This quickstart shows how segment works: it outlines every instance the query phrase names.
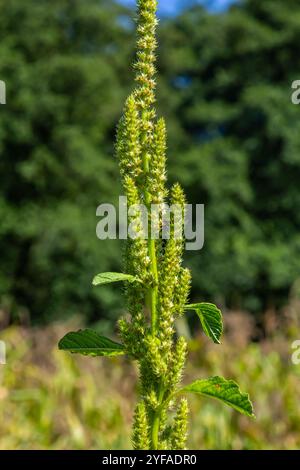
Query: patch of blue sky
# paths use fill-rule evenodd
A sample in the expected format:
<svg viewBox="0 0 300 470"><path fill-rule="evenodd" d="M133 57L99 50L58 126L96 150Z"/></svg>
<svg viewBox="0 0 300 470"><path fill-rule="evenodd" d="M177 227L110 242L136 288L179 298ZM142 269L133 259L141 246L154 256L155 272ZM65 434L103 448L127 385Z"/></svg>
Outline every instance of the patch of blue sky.
<svg viewBox="0 0 300 470"><path fill-rule="evenodd" d="M159 16L173 16L179 13L183 10L193 5L198 4L205 6L210 12L215 13L223 11L227 9L231 4L236 3L237 0L159 0ZM131 7L135 6L137 0L117 0L122 4Z"/></svg>

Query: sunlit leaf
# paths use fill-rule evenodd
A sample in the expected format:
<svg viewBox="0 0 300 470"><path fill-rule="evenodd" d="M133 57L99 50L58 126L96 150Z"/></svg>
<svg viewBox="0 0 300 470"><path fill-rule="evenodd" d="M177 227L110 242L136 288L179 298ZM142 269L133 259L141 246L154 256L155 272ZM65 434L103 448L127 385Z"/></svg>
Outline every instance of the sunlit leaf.
<svg viewBox="0 0 300 470"><path fill-rule="evenodd" d="M71 352L89 356L113 356L125 354L124 347L120 344L100 335L96 332L87 328L86 330L80 330L76 332L71 332L67 334L60 340L59 345L59 349Z"/></svg>
<svg viewBox="0 0 300 470"><path fill-rule="evenodd" d="M127 274L111 272L106 272L108 273L101 273L95 276L92 283L95 286L108 284L110 283L126 281L131 282L139 282L139 280L134 276Z"/></svg>
<svg viewBox="0 0 300 470"><path fill-rule="evenodd" d="M206 335L211 338L214 342L219 344L223 329L222 314L220 310L214 304L208 303L199 303L195 304L192 304L185 307L186 310L194 310L199 317L201 324Z"/></svg>
<svg viewBox="0 0 300 470"><path fill-rule="evenodd" d="M196 381L180 390L180 392L192 392L204 396L214 398L219 400L243 414L252 417L254 417L252 404L247 393L242 393L238 385L232 380L227 380L222 377L215 376L210 378Z"/></svg>

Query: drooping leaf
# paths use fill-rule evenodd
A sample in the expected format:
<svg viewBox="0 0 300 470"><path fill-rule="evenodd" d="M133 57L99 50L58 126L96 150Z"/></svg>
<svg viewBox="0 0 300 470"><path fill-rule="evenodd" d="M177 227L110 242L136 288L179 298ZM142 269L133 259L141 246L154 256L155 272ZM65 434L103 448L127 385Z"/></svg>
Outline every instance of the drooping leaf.
<svg viewBox="0 0 300 470"><path fill-rule="evenodd" d="M76 332L71 332L67 334L60 340L59 345L59 349L67 351L73 353L78 353L83 355L92 356L115 356L125 354L124 347L120 344L100 335L96 332L87 328L86 330L80 330Z"/></svg>
<svg viewBox="0 0 300 470"><path fill-rule="evenodd" d="M95 286L107 284L117 282L124 281L133 282L137 281L138 282L140 281L134 276L127 274L111 272L106 272L108 273L101 273L95 276L92 283Z"/></svg>
<svg viewBox="0 0 300 470"><path fill-rule="evenodd" d="M180 390L180 392L191 392L205 396L214 398L219 400L243 414L252 417L254 417L252 404L247 393L242 393L238 385L232 380L227 380L222 377L215 376L207 379L198 380Z"/></svg>
<svg viewBox="0 0 300 470"><path fill-rule="evenodd" d="M187 305L184 309L190 310L194 310L200 318L201 324L206 335L212 339L215 343L219 344L223 329L222 314L215 304L207 303L198 303L196 304Z"/></svg>

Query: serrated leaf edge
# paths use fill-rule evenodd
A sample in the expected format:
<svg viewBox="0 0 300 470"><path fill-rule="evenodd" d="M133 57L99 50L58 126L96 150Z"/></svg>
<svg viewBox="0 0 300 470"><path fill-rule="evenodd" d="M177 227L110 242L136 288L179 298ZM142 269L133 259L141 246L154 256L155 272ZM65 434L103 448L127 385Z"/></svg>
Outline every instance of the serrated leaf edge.
<svg viewBox="0 0 300 470"><path fill-rule="evenodd" d="M234 409L242 414L255 419L256 417L254 413L253 406L252 402L251 402L249 394L246 392L242 392L239 385L235 381L231 379L226 379L221 376L213 376L206 379L199 379L195 381L190 384L183 387L176 393L194 393L220 401L230 407ZM234 386L243 399L245 399L249 402L251 409L251 413L248 412L237 406L228 401L210 394L205 394L201 392L196 392L192 390L188 390L187 388L193 385L197 382L205 381L211 379L213 379L216 378L229 384Z"/></svg>

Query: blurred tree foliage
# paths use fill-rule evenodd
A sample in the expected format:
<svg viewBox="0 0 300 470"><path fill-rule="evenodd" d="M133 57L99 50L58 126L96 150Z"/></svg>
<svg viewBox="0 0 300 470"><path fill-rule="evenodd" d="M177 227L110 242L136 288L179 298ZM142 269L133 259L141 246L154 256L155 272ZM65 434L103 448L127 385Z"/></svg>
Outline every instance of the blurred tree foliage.
<svg viewBox="0 0 300 470"><path fill-rule="evenodd" d="M119 191L117 165L113 157L113 141L116 122L119 118L129 76L128 66L132 53L130 24L124 15L125 10L108 0L53 0L49 1L31 0L0 0L0 77L7 82L7 106L1 107L0 124L1 178L0 201L1 228L0 233L1 259L0 289L2 302L17 315L27 309L37 320L64 315L70 312L82 312L90 318L98 318L100 309L104 319L110 317L110 309L114 307L115 298L110 289L100 293L91 287L91 278L100 270L119 269L119 251L115 242L101 243L96 237L96 207L103 202L114 202Z"/></svg>
<svg viewBox="0 0 300 470"><path fill-rule="evenodd" d="M119 269L121 249L117 241L100 242L96 237L96 207L103 202L116 202L120 191L113 149L115 126L132 77L128 66L133 56L133 24L126 9L109 0L9 0L0 0L0 78L7 83L7 105L0 108L0 219L0 245L1 251L0 288L1 304L18 316L27 311L38 321L80 312L92 321L100 318L108 324L112 315L117 315L119 296L111 289L92 289L90 281L96 272ZM291 284L299 276L298 257L300 250L300 131L299 108L291 103L291 81L300 78L298 51L300 40L300 14L297 0L248 0L220 15L209 15L200 6L161 24L159 95L161 110L166 114L169 132L169 160L170 176L179 178L187 191L190 202L206 204L206 241L204 250L187 256L194 273L194 290L198 298L208 296L231 306L258 310L270 303L277 305L284 301Z"/></svg>

